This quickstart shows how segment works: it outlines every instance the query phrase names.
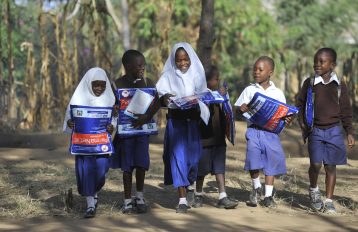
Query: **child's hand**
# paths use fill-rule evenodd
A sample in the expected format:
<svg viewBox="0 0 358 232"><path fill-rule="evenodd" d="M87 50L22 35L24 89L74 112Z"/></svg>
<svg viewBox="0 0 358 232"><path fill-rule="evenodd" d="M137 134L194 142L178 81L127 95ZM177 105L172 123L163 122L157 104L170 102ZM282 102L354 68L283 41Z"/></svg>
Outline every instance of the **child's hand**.
<svg viewBox="0 0 358 232"><path fill-rule="evenodd" d="M107 131L108 132L111 134L113 133L114 128L112 124L107 124L107 129L106 127Z"/></svg>
<svg viewBox="0 0 358 232"><path fill-rule="evenodd" d="M74 121L71 119L70 118L67 122L67 126L72 129L74 128Z"/></svg>
<svg viewBox="0 0 358 232"><path fill-rule="evenodd" d="M353 135L352 134L348 134L347 138L348 146L348 147L353 148L353 147L355 144L355 140Z"/></svg>
<svg viewBox="0 0 358 232"><path fill-rule="evenodd" d="M167 95L166 93L163 97L163 103L166 105L164 106L168 106L171 101L170 97L174 97L175 95L167 93Z"/></svg>
<svg viewBox="0 0 358 232"><path fill-rule="evenodd" d="M293 120L294 119L294 115L290 114L292 115L288 115L282 119L285 121L285 123L289 125Z"/></svg>
<svg viewBox="0 0 358 232"><path fill-rule="evenodd" d="M243 103L245 104L242 104L239 108L242 113L244 113L248 111L249 109L247 105L248 104Z"/></svg>
<svg viewBox="0 0 358 232"><path fill-rule="evenodd" d="M227 90L226 88L222 86L222 87L219 88L218 91L220 94L220 95L224 96L225 94L226 96Z"/></svg>
<svg viewBox="0 0 358 232"><path fill-rule="evenodd" d="M147 114L135 114L136 118L137 117L132 124L133 128L138 128L140 127L148 121L149 119Z"/></svg>
<svg viewBox="0 0 358 232"><path fill-rule="evenodd" d="M114 117L118 117L118 112L120 108L120 105L114 105L113 108L113 115Z"/></svg>

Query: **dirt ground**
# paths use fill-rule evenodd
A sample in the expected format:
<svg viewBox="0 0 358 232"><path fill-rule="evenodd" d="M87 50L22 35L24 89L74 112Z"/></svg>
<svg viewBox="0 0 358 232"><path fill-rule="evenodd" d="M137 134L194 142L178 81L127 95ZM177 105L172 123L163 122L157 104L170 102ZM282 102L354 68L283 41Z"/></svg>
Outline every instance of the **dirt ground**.
<svg viewBox="0 0 358 232"><path fill-rule="evenodd" d="M82 219L83 213L86 207L85 199L77 194L74 172L74 159L68 153L68 136L61 134L0 134L0 231L102 231L106 230L121 231L274 231L358 231L358 146L348 150L348 165L338 167L336 189L334 198L338 214L334 216L311 212L307 192L308 185L307 170L309 162L307 155L307 148L301 141L299 129L295 127L287 128L281 136L287 159L288 174L284 176L278 177L275 182L277 208L269 209L259 206L255 208L246 205L251 185L249 175L243 171L245 152L244 134L246 126L244 122L237 122L237 137L235 146L228 145L226 182L228 195L240 201L238 208L233 210L223 210L215 207L218 195L214 177L207 176L204 186L205 195L203 208L189 210L188 215L177 215L174 209L177 203L177 192L173 187L163 185L162 144L162 134L153 138L150 146L151 166L146 176L145 189L145 196L150 207L149 213L140 215L123 215L120 210L123 199L122 173L118 170L109 170L107 181L99 196L99 207L95 219ZM73 189L74 200L72 208L65 208L67 190ZM319 185L324 196L324 171L319 180Z"/></svg>

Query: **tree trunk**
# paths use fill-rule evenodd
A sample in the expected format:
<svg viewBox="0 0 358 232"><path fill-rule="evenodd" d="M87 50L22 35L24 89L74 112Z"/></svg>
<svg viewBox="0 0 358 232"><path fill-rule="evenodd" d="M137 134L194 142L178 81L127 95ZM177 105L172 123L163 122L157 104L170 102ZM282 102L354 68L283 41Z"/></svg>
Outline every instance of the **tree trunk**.
<svg viewBox="0 0 358 232"><path fill-rule="evenodd" d="M43 12L39 17L40 32L41 42L41 59L42 63L41 68L41 88L40 111L39 109L40 117L40 127L43 131L47 131L49 128L51 123L52 115L51 109L53 105L52 96L53 95L51 79L49 67L50 63L48 40L46 32L46 16Z"/></svg>
<svg viewBox="0 0 358 232"><path fill-rule="evenodd" d="M128 5L127 0L121 0L122 22L123 20L123 45L125 50L127 50L131 48L130 37L130 30L128 16ZM106 0L108 1L110 0Z"/></svg>
<svg viewBox="0 0 358 232"><path fill-rule="evenodd" d="M9 87L8 100L7 107L8 105L8 110L7 114L9 119L15 119L17 115L16 108L16 96L14 80L13 74L14 66L13 58L12 33L13 26L11 16L11 11L10 2L11 1L7 0L5 2L5 13L4 17L5 19L5 23L7 27L7 45L8 53L7 57L8 67L8 80L7 82Z"/></svg>
<svg viewBox="0 0 358 232"><path fill-rule="evenodd" d="M24 109L23 120L20 125L22 129L34 129L37 119L37 115L36 115L38 104L38 85L36 82L36 61L34 55L33 48L33 44L28 42L21 43L21 50L27 50L27 58L26 69L24 79L24 88L23 92L25 93L26 99L26 105L21 107Z"/></svg>
<svg viewBox="0 0 358 232"><path fill-rule="evenodd" d="M212 47L214 40L214 0L202 0L202 7L200 25L200 29L198 43L198 53L204 67L205 71L208 71L211 65L211 59Z"/></svg>

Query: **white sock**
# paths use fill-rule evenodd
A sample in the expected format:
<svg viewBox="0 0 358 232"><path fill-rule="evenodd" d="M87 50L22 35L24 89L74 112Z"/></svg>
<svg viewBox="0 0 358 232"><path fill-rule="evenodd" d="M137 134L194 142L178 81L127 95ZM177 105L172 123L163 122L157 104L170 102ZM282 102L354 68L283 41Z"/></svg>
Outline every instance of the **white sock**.
<svg viewBox="0 0 358 232"><path fill-rule="evenodd" d="M187 199L185 197L183 198L179 198L179 204L183 204L188 205Z"/></svg>
<svg viewBox="0 0 358 232"><path fill-rule="evenodd" d="M273 185L265 185L265 197L269 197L272 196L273 189Z"/></svg>
<svg viewBox="0 0 358 232"><path fill-rule="evenodd" d="M329 198L326 198L325 203L329 202L333 202L333 200Z"/></svg>
<svg viewBox="0 0 358 232"><path fill-rule="evenodd" d="M93 196L88 196L86 197L87 203L87 208L92 207L94 208L95 207L95 203L94 198Z"/></svg>
<svg viewBox="0 0 358 232"><path fill-rule="evenodd" d="M319 191L318 185L314 188L310 187L309 189L312 191L316 191L315 192Z"/></svg>
<svg viewBox="0 0 358 232"><path fill-rule="evenodd" d="M195 190L195 195L198 196L203 196L203 192L196 192Z"/></svg>
<svg viewBox="0 0 358 232"><path fill-rule="evenodd" d="M131 207L133 206L128 204L132 203L132 199L131 198L129 199L124 199L124 202L125 208L133 208Z"/></svg>
<svg viewBox="0 0 358 232"><path fill-rule="evenodd" d="M144 204L144 196L143 192L136 192L137 203L140 204Z"/></svg>
<svg viewBox="0 0 358 232"><path fill-rule="evenodd" d="M194 186L194 184L187 186L186 189L191 191L195 189Z"/></svg>
<svg viewBox="0 0 358 232"><path fill-rule="evenodd" d="M226 192L223 192L219 193L219 200L223 199L223 198L227 197L227 196Z"/></svg>
<svg viewBox="0 0 358 232"><path fill-rule="evenodd" d="M253 179L252 178L252 182L254 189L256 189L261 187L260 177L258 177Z"/></svg>
<svg viewBox="0 0 358 232"><path fill-rule="evenodd" d="M95 193L94 198L94 203L97 204L98 197L98 193Z"/></svg>

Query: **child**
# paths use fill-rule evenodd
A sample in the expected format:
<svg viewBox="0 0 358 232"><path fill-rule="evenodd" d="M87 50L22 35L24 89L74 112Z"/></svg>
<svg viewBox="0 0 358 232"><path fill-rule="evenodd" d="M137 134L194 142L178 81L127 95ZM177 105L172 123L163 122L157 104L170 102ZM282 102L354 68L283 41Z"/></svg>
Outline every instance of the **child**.
<svg viewBox="0 0 358 232"><path fill-rule="evenodd" d="M173 184L174 187L178 188L179 202L176 213L187 213L188 205L186 197L186 187L193 183L197 177L197 166L200 158L201 152L200 133L198 124L200 116L200 112L198 108L192 108L185 110L181 110L170 104L171 99L183 97L205 92L207 89L204 69L198 57L190 44L183 42L179 42L173 46L171 53L166 62L161 77L156 85L158 93L164 106L169 106L167 117L167 124L166 128L163 159L165 167L164 178L165 185Z"/></svg>
<svg viewBox="0 0 358 232"><path fill-rule="evenodd" d="M209 106L210 112L210 117L208 125L200 124L201 134L201 141L203 149L201 158L199 162L198 171L198 176L196 182L195 202L193 207L202 207L203 185L205 176L209 173L215 175L219 190L219 200L217 204L219 208L231 209L236 207L238 203L229 199L225 191L225 167L226 153L225 130L225 116L220 104L212 104ZM206 75L207 87L211 90L219 90L220 94L225 95L227 90L223 87L219 88L219 70L214 66L212 66Z"/></svg>
<svg viewBox="0 0 358 232"><path fill-rule="evenodd" d="M272 196L274 180L274 176L279 175L286 174L286 164L284 152L280 140L279 135L265 130L255 125L248 122L248 127L245 135L247 143L246 157L244 169L249 171L252 182L253 188L249 198L251 206L256 206L262 194L261 184L259 176L259 170L262 169L265 175L265 197L263 203L264 207L275 207L276 205ZM286 103L285 97L282 91L276 87L270 79L274 71L275 65L273 59L267 56L261 56L256 61L253 68L253 74L255 83L245 88L234 105L239 107L240 114L248 111L248 104L256 92L259 92L267 96L275 99L281 102ZM290 122L293 117L287 117L285 122Z"/></svg>
<svg viewBox="0 0 358 232"><path fill-rule="evenodd" d="M84 217L87 218L91 218L95 216L97 207L97 194L105 184L105 176L109 168L109 154L97 154L92 155L75 155L75 165L77 185L79 195L86 196L87 204L87 208ZM98 107L113 107L115 102L115 98L111 88L110 83L104 70L96 67L89 70L81 80L74 93L67 108L63 127L64 131L74 128L74 123L71 118L70 113L70 105L76 105ZM113 125L108 123L107 130L111 134L113 131Z"/></svg>
<svg viewBox="0 0 358 232"><path fill-rule="evenodd" d="M314 56L314 63L313 68L315 72L314 76L305 80L298 97L298 106L300 110L299 119L305 141L308 136L308 150L310 159L309 176L310 183L309 194L312 208L317 211L322 210L328 213L337 213L332 200L336 179L336 165L343 165L347 163L347 158L343 135L341 131L341 123L347 135L348 146L352 148L355 144L354 135L354 130L352 124L352 111L345 82L341 81L333 71L336 65L337 54L333 48L320 48ZM313 123L312 128L307 123L309 119L304 117L306 113L307 92L310 87L313 92L314 110ZM321 199L321 195L317 183L319 172L323 162L326 174L326 199L324 203Z"/></svg>
<svg viewBox="0 0 358 232"><path fill-rule="evenodd" d="M120 167L123 172L124 198L124 202L121 213L128 214L134 213L134 205L137 213L145 213L147 209L143 191L144 185L145 173L149 168L150 161L149 158L149 135L139 135L126 138L119 138L117 134L114 139L115 154L110 158L110 166L115 169ZM142 53L136 50L127 50L122 57L122 61L126 74L115 81L116 88L154 88L155 86L153 82L149 79L144 77L145 65L145 59ZM137 115L138 119L133 121L133 127L136 128L141 126L150 120L156 111L150 108L145 115ZM136 195L132 202L131 190L132 192L132 173L135 168L136 170Z"/></svg>

